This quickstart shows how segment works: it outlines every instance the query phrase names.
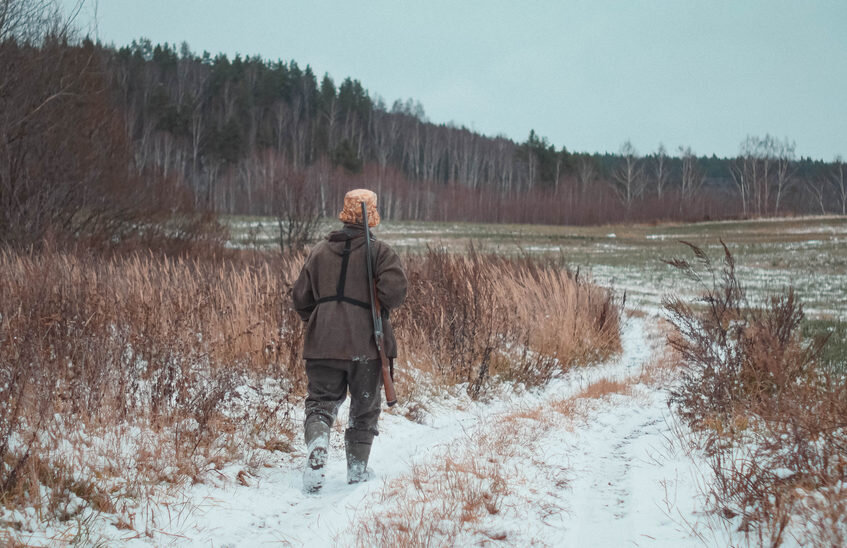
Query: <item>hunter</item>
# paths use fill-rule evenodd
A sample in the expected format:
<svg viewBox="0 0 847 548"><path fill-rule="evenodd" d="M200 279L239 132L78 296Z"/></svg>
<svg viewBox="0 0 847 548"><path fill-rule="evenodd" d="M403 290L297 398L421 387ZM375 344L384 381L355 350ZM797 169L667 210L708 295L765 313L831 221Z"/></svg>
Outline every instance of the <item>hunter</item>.
<svg viewBox="0 0 847 548"><path fill-rule="evenodd" d="M356 189L345 194L343 208L338 217L344 224L341 229L331 232L311 250L292 290L293 306L307 324L303 352L308 382L304 428L307 456L304 478L304 490L315 493L323 486L331 426L349 389L351 401L345 439L348 484L366 481L372 473L367 466L374 436L378 435L377 423L381 408L381 364L374 338L374 320L371 309L362 205L364 201L369 227L376 227L380 222L376 194L367 189ZM401 306L406 296L407 280L398 255L385 243L371 237L372 271L383 324L384 350L393 371L393 361L397 354L397 345L388 316L390 310Z"/></svg>

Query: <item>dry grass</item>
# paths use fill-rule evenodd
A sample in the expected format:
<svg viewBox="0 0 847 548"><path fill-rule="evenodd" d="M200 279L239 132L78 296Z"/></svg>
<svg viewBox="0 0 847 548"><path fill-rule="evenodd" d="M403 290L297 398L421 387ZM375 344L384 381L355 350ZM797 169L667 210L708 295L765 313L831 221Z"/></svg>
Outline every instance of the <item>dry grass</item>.
<svg viewBox="0 0 847 548"><path fill-rule="evenodd" d="M394 316L403 351L416 366L449 384L466 383L473 398L481 395L492 377L517 381L530 386L545 384L556 372L573 367L597 363L620 351L620 308L610 292L572 274L558 264L525 258L513 259L481 254L470 248L466 255L452 255L443 250L430 249L422 256L412 256L406 261L410 284L408 303Z"/></svg>
<svg viewBox="0 0 847 548"><path fill-rule="evenodd" d="M118 522L143 533L153 518L153 512L139 513L132 505L153 498L160 486L180 486L202 481L234 459L258 465L273 450L291 451L296 428L288 414L304 392L304 372L300 358L303 324L289 306L289 289L302 264L302 254L285 257L249 254L202 255L189 259L148 252L104 255L81 251L58 251L45 244L36 251L0 251L0 490L0 503L8 509L34 507L44 519L72 520L85 507L119 515ZM481 255L472 250L464 257L436 251L406 259L410 283L408 304L392 314L404 364L410 362L414 369L397 371L400 397L423 398L433 386L460 385L474 397L482 396L496 380L513 380L536 386L563 368L593 363L619 350L619 309L611 294L553 264ZM423 403L412 401L405 405L411 420L423 415ZM252 389L270 379L278 381L275 389Z"/></svg>
<svg viewBox="0 0 847 548"><path fill-rule="evenodd" d="M673 333L673 326L664 320L660 320L656 325L655 332L656 339L662 341L661 345L647 362L642 364L640 372L634 380L638 384L642 384L648 386L665 388L673 386L679 375L679 368L681 361L681 355L667 342Z"/></svg>
<svg viewBox="0 0 847 548"><path fill-rule="evenodd" d="M592 383L577 395L577 399L598 399L613 394L631 395L631 386L626 382L607 378L603 378Z"/></svg>
<svg viewBox="0 0 847 548"><path fill-rule="evenodd" d="M802 307L790 289L759 306L748 303L735 273L734 260L726 247L723 266L717 269L700 249L692 246L700 268L678 259L672 263L704 286L703 307L695 307L674 298L665 303L675 329L670 338L681 368L681 383L674 389L671 401L680 413L698 432L709 459L714 482L709 494L717 512L746 534L750 542L776 547L801 528L807 542L825 546L845 536L847 519L831 510L845 506L842 485L847 479L847 385L844 378L823 367L820 358L825 340L807 340L801 336Z"/></svg>
<svg viewBox="0 0 847 548"><path fill-rule="evenodd" d="M568 399L558 400L552 403L550 407L554 411L572 420L583 419L584 417L583 409L577 405L577 402L572 398L566 398Z"/></svg>
<svg viewBox="0 0 847 548"><path fill-rule="evenodd" d="M221 404L236 386L251 378L275 377L285 379L290 394L299 391L303 381L298 349L301 322L287 307L286 285L299 267L298 259L253 265L177 259L138 254L110 258L82 253L46 251L35 253L0 252L0 402L0 500L6 507L33 506L41 513L67 519L67 492L75 492L73 468L98 454L115 460L111 473L139 483L121 488L121 495L136 495L143 482L197 480L207 471L226 459L237 436L231 418L221 414ZM95 487L75 489L90 507L111 511L114 505ZM138 439L136 434L120 435L121 424L135 424L154 433L151 440ZM88 443L111 439L110 446L84 447ZM131 448L132 463L119 461L121 454ZM53 495L40 496L42 485ZM258 415L251 418L258 422L269 418ZM89 436L74 439L84 429ZM95 473L110 474L104 467Z"/></svg>
<svg viewBox="0 0 847 548"><path fill-rule="evenodd" d="M361 520L356 546L450 546L450 540L469 529L491 538L498 533L488 530L482 523L486 517L500 514L500 501L506 490L506 482L497 463L447 456L439 461L437 467L414 466L409 476L394 480L388 485L377 502L382 503L391 500L391 510Z"/></svg>

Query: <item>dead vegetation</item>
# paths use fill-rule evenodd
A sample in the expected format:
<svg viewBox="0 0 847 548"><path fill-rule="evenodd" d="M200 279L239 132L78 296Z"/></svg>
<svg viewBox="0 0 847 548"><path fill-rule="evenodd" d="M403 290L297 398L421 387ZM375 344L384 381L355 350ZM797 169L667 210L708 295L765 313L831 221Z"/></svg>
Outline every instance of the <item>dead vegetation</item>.
<svg viewBox="0 0 847 548"><path fill-rule="evenodd" d="M472 397L480 397L492 377L520 382L532 386L544 384L557 372L575 366L597 363L620 351L620 305L611 292L573 274L558 263L525 257L514 259L479 253L472 247L464 254L451 254L442 249L429 249L422 255L409 257L406 264L410 284L408 302L393 316L404 353L416 366L451 384L465 382Z"/></svg>
<svg viewBox="0 0 847 548"><path fill-rule="evenodd" d="M304 392L304 375L300 354L304 326L289 305L288 291L302 264L303 255L185 252L172 257L168 251L86 251L78 246L59 249L46 243L28 251L8 248L0 253L0 500L7 509L35 507L43 519L76 520L85 508L118 515L118 521L143 534L154 514L139 514L132 505L155 495L158 486L180 486L202 481L232 461L259 462L276 450L291 452L297 427L290 415ZM414 370L400 370L398 389L401 399L423 396L414 386L424 377L431 388L460 385L476 398L504 379L538 386L563 368L593 363L619 350L619 309L610 293L572 275L558 265L484 255L471 251L464 257L435 251L405 258L410 281L409 303L392 314L404 364L411 363ZM411 401L408 408L419 414L426 411L420 402Z"/></svg>
<svg viewBox="0 0 847 548"><path fill-rule="evenodd" d="M81 468L89 470L95 485L78 493L88 506L113 511L116 497L138 495L143 483L196 481L244 448L239 417L227 416L227 405L237 387L264 377L282 380L281 400L299 392L304 377L299 356L300 321L287 305L286 285L301 259L231 263L198 259L173 259L152 253L110 257L82 252L71 253L45 249L35 252L0 251L0 488L0 501L9 508L33 506L46 516L69 517L61 507ZM244 406L257 428L264 421L275 421L273 409ZM120 488L104 492L112 476L124 479ZM85 464L100 457L109 461L98 468Z"/></svg>
<svg viewBox="0 0 847 548"><path fill-rule="evenodd" d="M722 265L715 265L701 249L689 244L696 258L695 264L679 259L670 262L702 287L702 298L693 305L672 297L664 304L675 329L668 340L679 354L681 381L670 398L678 412L702 436L702 445L708 455L714 480L710 496L718 513L747 535L748 540L761 545L778 546L791 534L799 541L823 545L841 545L845 534L843 482L847 479L847 385L843 374L823 366L820 357L827 339L807 339L802 336L803 309L790 288L761 304L749 303L736 275L734 259L725 245Z"/></svg>
<svg viewBox="0 0 847 548"><path fill-rule="evenodd" d="M602 398L608 395L616 394L631 395L631 387L628 382L605 378L601 378L591 384L580 393L576 398L593 399L597 399Z"/></svg>

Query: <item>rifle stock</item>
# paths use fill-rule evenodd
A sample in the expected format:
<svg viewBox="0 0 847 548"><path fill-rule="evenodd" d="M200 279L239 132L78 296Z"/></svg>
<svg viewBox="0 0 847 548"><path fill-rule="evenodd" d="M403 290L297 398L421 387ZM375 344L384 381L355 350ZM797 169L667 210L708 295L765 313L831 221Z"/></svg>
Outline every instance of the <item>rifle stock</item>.
<svg viewBox="0 0 847 548"><path fill-rule="evenodd" d="M396 404L397 402L389 360L385 355L384 346L384 336L380 329L379 338L377 342L377 347L381 364L381 371L386 399L386 403L390 407ZM381 314L381 306L377 295L374 280L374 287L373 291L375 304L378 314Z"/></svg>
<svg viewBox="0 0 847 548"><path fill-rule="evenodd" d="M389 361L385 354L384 345L384 335L382 325L381 307L376 289L376 282L374 278L372 263L372 257L366 204L363 200L361 204L366 244L366 257L368 280L370 291L370 300L375 342L381 365L381 371L386 399L386 403L390 407L397 403Z"/></svg>

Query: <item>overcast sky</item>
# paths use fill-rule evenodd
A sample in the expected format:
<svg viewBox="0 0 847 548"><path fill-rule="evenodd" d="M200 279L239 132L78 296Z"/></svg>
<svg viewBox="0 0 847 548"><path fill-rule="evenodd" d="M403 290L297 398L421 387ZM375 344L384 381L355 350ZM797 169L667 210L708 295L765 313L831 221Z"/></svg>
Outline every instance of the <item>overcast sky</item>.
<svg viewBox="0 0 847 548"><path fill-rule="evenodd" d="M489 135L502 134L522 142L532 128L555 144L576 151L615 151L629 138L641 153L654 151L661 141L672 152L680 145L691 145L698 154L734 155L745 136L770 134L796 141L798 154L828 159L847 152L847 1L599 1L428 1L374 0L362 1L202 0L99 0L96 34L105 42L123 46L142 36L157 42L188 43L195 52L258 54L271 59L296 60L300 66L310 65L319 77L328 72L338 84L346 75L360 80L373 96L380 95L390 104L397 98L420 100L430 121L460 124ZM96 4L89 0L79 22L86 25Z"/></svg>

